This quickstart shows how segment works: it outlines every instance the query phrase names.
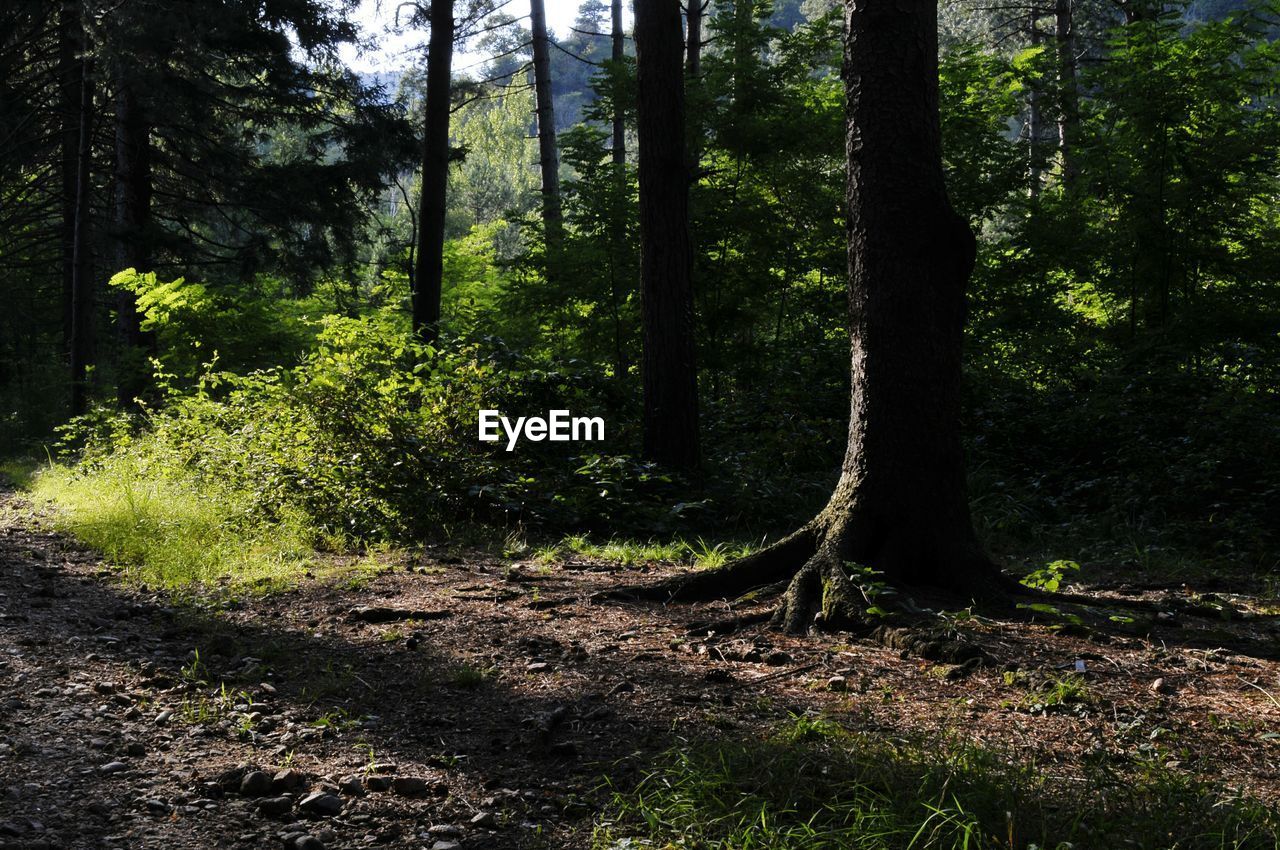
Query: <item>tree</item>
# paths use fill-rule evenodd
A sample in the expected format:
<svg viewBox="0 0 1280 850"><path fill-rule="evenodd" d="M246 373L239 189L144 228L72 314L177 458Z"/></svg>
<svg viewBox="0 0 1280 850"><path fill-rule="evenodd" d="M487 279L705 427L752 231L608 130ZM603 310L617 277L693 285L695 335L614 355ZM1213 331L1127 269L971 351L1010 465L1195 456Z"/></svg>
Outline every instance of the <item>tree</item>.
<svg viewBox="0 0 1280 850"><path fill-rule="evenodd" d="M825 508L800 529L767 549L713 572L703 573L662 588L685 597L722 596L784 581L789 582L774 622L790 631L803 631L816 621L830 625L863 622L866 603L848 564L877 571L896 584L922 584L964 593L994 587L1000 578L976 539L967 501L959 422L964 291L975 260L975 239L968 225L951 209L944 183L940 137L936 6L934 0L847 0L845 45L848 273L851 398L847 445L841 476Z"/></svg>
<svg viewBox="0 0 1280 850"><path fill-rule="evenodd" d="M447 205L447 182L450 157L449 132L452 61L455 28L453 0L432 0L429 14L430 30L424 122L422 177L418 221L419 232L415 264L412 312L413 327L423 341L431 345L438 339L443 275L443 254Z"/></svg>
<svg viewBox="0 0 1280 850"><path fill-rule="evenodd" d="M700 465L697 381L693 332L692 262L688 210L689 177L685 136L683 45L680 0L636 0L634 31L637 54L638 92L638 152L641 246L641 294L643 337L643 454L648 459L679 470L695 471Z"/></svg>
<svg viewBox="0 0 1280 850"><path fill-rule="evenodd" d="M539 164L541 176L542 216L548 249L557 247L561 238L562 220L559 180L559 157L557 143L554 104L551 80L550 41L546 25L545 0L531 0L532 49L536 103L536 120L539 151Z"/></svg>

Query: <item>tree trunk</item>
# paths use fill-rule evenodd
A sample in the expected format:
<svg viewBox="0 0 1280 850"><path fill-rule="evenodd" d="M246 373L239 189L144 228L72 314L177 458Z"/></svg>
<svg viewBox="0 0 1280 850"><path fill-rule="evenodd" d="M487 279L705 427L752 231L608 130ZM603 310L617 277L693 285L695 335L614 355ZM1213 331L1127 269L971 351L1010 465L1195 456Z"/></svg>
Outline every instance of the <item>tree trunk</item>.
<svg viewBox="0 0 1280 850"><path fill-rule="evenodd" d="M625 128L624 113L620 98L615 95L613 103L612 128L612 162L619 174L625 163ZM620 68L625 56L625 37L622 12L622 0L612 0L611 7L611 60L616 68Z"/></svg>
<svg viewBox="0 0 1280 850"><path fill-rule="evenodd" d="M1069 191L1074 189L1079 173L1075 147L1079 119L1076 50L1073 15L1073 0L1055 0L1055 30L1058 62L1059 106L1058 114L1059 152L1061 158L1063 186Z"/></svg>
<svg viewBox="0 0 1280 850"><path fill-rule="evenodd" d="M684 45L679 0L636 0L634 35L637 49L640 211L641 241L641 298L643 337L643 383L644 387L643 454L648 459L678 470L695 472L700 464L697 385L695 358L688 209L689 178L686 158L683 62Z"/></svg>
<svg viewBox="0 0 1280 850"><path fill-rule="evenodd" d="M620 270L627 249L626 238L626 220L628 213L626 162L625 119L621 96L615 85L612 114L612 139L613 195L610 226L610 259L609 266L612 317L614 328L614 366L616 378L620 381L625 380L629 369L624 343L621 313L623 283ZM611 0L611 60L615 75L620 74L625 57L625 36L622 11L622 0Z"/></svg>
<svg viewBox="0 0 1280 850"><path fill-rule="evenodd" d="M531 21L537 128L541 180L542 214L548 250L553 250L560 245L562 232L562 218L559 181L559 165L550 64L550 41L547 30L545 12L545 0L531 0Z"/></svg>
<svg viewBox="0 0 1280 850"><path fill-rule="evenodd" d="M58 51L59 107L61 131L60 148L61 214L60 231L62 247L62 328L64 345L70 350L72 343L72 310L74 263L74 238L77 190L77 159L80 137L79 108L83 74L80 55L82 51L82 28L78 6L75 0L64 0L59 10Z"/></svg>
<svg viewBox="0 0 1280 850"><path fill-rule="evenodd" d="M1037 199L1040 193L1042 170L1040 142L1043 131L1043 118L1041 100L1040 81L1038 77L1030 85L1028 97L1028 119L1027 123L1028 141L1028 165L1029 195L1032 200ZM1028 33L1030 43L1033 49L1040 44L1040 33L1037 23L1037 10L1033 9L1029 14L1029 26Z"/></svg>
<svg viewBox="0 0 1280 850"><path fill-rule="evenodd" d="M94 357L95 308L94 285L91 271L88 244L88 230L90 213L92 124L94 95L90 62L81 61L81 81L78 113L79 135L76 156L76 199L72 243L72 273L70 361L71 377L71 411L74 416L84 413L87 406L87 370Z"/></svg>
<svg viewBox="0 0 1280 850"><path fill-rule="evenodd" d="M418 247L415 260L413 303L413 328L425 344L431 345L438 341L441 306L445 217L447 210L447 184L449 161L449 134L452 55L455 29L453 0L433 0L430 10L430 33L428 49L423 162L418 221Z"/></svg>
<svg viewBox="0 0 1280 850"><path fill-rule="evenodd" d="M846 0L847 177L851 398L847 449L839 481L827 506L800 530L771 547L717 571L698 573L669 587L685 598L732 596L751 588L784 583L786 588L774 622L790 631L803 631L815 624L865 624L867 602L848 563L876 570L890 583L940 588L956 593L984 595L1002 582L977 541L968 508L960 433L961 349L967 280L975 260L975 241L969 226L951 209L943 179L938 108L936 6L932 0Z"/></svg>
<svg viewBox="0 0 1280 850"><path fill-rule="evenodd" d="M116 271L132 268L141 273L151 270L150 243L152 180L149 123L133 83L124 73L116 78L115 119L115 259ZM134 407L149 383L150 366L146 359L155 353L155 334L141 330L142 319L133 293L123 289L117 296L118 316L118 331L123 347L117 384L117 399L122 408Z"/></svg>

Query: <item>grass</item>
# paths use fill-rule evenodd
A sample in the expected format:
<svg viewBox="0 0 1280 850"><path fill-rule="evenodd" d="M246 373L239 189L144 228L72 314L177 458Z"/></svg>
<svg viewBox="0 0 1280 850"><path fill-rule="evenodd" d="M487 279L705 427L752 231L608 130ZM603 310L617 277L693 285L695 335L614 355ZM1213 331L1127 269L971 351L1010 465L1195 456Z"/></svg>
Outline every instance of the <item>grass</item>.
<svg viewBox="0 0 1280 850"><path fill-rule="evenodd" d="M243 498L192 476L146 469L129 453L116 453L88 470L54 465L40 470L30 482L31 497L54 506L54 525L103 553L108 559L124 567L127 579L148 585L176 589L202 586L268 591L289 584L313 565L312 531L300 516L285 514L270 521L254 515Z"/></svg>
<svg viewBox="0 0 1280 850"><path fill-rule="evenodd" d="M732 560L749 555L756 548L749 544L720 542L712 544L701 538L691 541L678 538L667 542L645 541L611 538L603 543L597 543L586 535L570 535L556 544L538 549L534 559L543 564L555 563L569 555L613 562L626 566L633 566L657 562L684 563L703 569L719 568Z"/></svg>
<svg viewBox="0 0 1280 850"><path fill-rule="evenodd" d="M938 848L945 850L1084 848L1123 847L1173 850L1275 850L1279 845L1280 811L1164 768L1148 765L1128 776L1099 770L1082 778L1054 777L1034 763L1019 762L994 751L956 742L884 740L853 734L829 719L796 718L763 740L678 745L655 761L632 788L614 790L611 801L597 821L593 841L595 850L644 846L709 850L899 850Z"/></svg>

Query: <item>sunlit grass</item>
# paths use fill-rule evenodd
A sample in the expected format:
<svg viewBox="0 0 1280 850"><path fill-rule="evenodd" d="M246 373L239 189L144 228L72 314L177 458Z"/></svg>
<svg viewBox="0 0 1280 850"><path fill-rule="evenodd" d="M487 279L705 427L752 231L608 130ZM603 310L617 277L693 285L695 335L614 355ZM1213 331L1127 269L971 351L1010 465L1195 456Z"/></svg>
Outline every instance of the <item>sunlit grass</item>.
<svg viewBox="0 0 1280 850"><path fill-rule="evenodd" d="M54 526L101 552L110 561L123 567L128 580L159 587L180 588L199 586L270 590L289 584L313 565L312 531L300 515L287 512L269 521L254 515L247 500L193 476L143 469L132 455L118 452L85 471L56 465L42 469L31 482L32 499L52 505Z"/></svg>
<svg viewBox="0 0 1280 850"><path fill-rule="evenodd" d="M720 567L732 560L749 555L755 548L749 544L721 542L713 544L701 538L691 541L679 538L664 542L651 540L646 541L612 538L602 543L595 542L587 535L569 535L556 544L542 547L534 551L534 559L543 564L553 564L570 556L613 562L625 566L636 566L649 563L677 563L691 565L700 569L712 569Z"/></svg>

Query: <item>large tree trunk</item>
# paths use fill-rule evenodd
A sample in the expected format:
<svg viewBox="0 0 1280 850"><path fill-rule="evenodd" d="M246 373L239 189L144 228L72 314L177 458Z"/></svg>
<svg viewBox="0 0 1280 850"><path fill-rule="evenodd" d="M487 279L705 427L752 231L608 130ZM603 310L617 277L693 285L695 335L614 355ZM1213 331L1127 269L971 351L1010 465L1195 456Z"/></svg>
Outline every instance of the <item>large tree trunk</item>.
<svg viewBox="0 0 1280 850"><path fill-rule="evenodd" d="M1076 49L1073 14L1073 0L1055 0L1055 32L1058 64L1059 106L1058 115L1059 149L1062 167L1062 180L1065 188L1069 191L1073 189L1078 179L1079 169L1076 159L1076 139L1078 132L1079 117Z"/></svg>
<svg viewBox="0 0 1280 850"><path fill-rule="evenodd" d="M1027 123L1028 145L1028 167L1029 195L1032 200L1037 199L1040 193L1042 176L1041 138L1043 134L1043 119L1042 96L1038 78L1031 83L1028 96L1028 116ZM1029 14L1028 33L1030 43L1033 49L1040 44L1040 31L1037 24L1038 10L1033 8Z"/></svg>
<svg viewBox="0 0 1280 850"><path fill-rule="evenodd" d="M777 584L786 588L775 622L791 631L804 631L817 621L832 624L864 622L867 603L846 564L853 563L881 572L888 582L983 595L1001 582L977 541L968 509L959 425L962 339L966 283L975 259L975 240L967 224L951 209L943 182L938 111L936 9L932 0L846 0L847 183L851 377L852 387L847 449L839 481L827 506L808 524L776 545L718 571L698 573L673 585L686 598L736 595L750 588Z"/></svg>
<svg viewBox="0 0 1280 850"><path fill-rule="evenodd" d="M559 165L550 64L550 41L547 30L545 11L545 0L531 0L531 21L537 128L541 180L542 214L548 249L556 249L561 242L562 228L562 217L559 180Z"/></svg>
<svg viewBox="0 0 1280 850"><path fill-rule="evenodd" d="M84 413L87 405L87 370L94 357L95 306L94 287L88 245L91 182L91 155L94 91L90 62L81 61L81 78L78 114L78 143L76 153L76 196L72 237L71 335L69 348L71 379L71 411L74 416Z"/></svg>
<svg viewBox="0 0 1280 850"><path fill-rule="evenodd" d="M141 273L150 271L152 174L149 123L133 81L124 73L116 78L115 115L115 263L117 271L132 268ZM149 357L155 353L155 334L141 330L142 317L137 307L135 294L122 289L117 298L117 327L123 347L117 384L117 398L120 405L127 408L135 406L149 384Z"/></svg>
<svg viewBox="0 0 1280 850"><path fill-rule="evenodd" d="M624 111L620 97L615 96L613 103L612 126L612 162L619 174L625 163L625 130ZM616 68L620 68L625 56L625 34L623 24L622 0L611 0L611 60Z"/></svg>
<svg viewBox="0 0 1280 850"><path fill-rule="evenodd" d="M641 261L641 297L643 336L643 383L644 387L643 454L648 459L677 470L695 471L700 463L691 270L691 253L688 225L689 176L686 162L683 61L684 47L679 0L636 0L634 34L637 52Z"/></svg>
<svg viewBox="0 0 1280 850"><path fill-rule="evenodd" d="M447 184L449 161L449 138L451 71L455 24L453 0L432 0L429 17L430 31L428 50L422 173L418 220L419 232L415 261L413 303L413 328L425 343L433 344L438 340L442 296L444 233L447 205Z"/></svg>

